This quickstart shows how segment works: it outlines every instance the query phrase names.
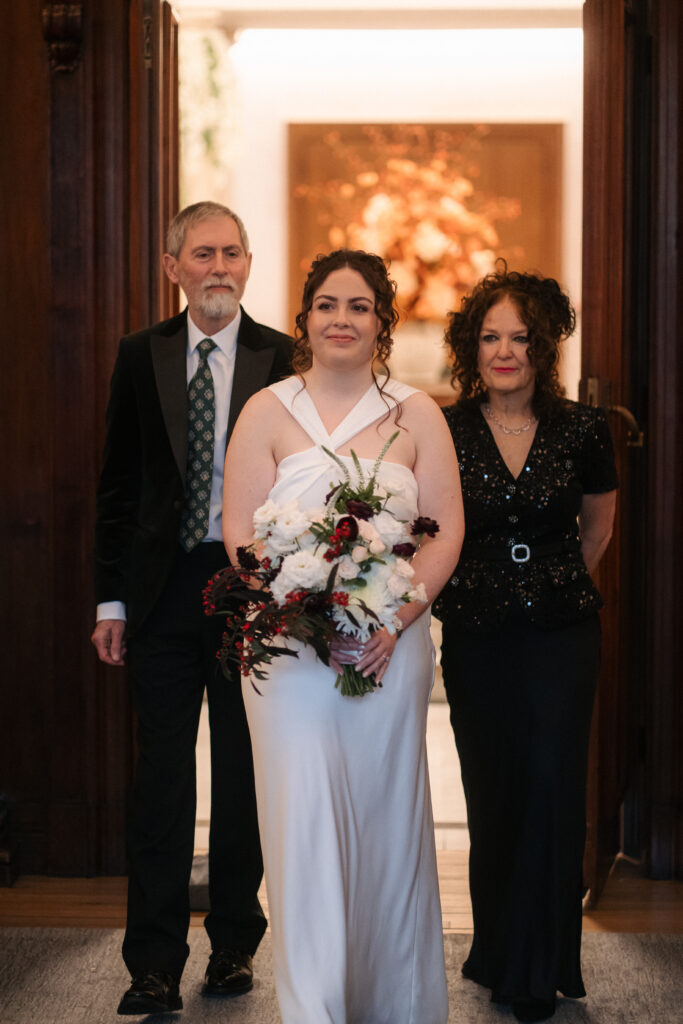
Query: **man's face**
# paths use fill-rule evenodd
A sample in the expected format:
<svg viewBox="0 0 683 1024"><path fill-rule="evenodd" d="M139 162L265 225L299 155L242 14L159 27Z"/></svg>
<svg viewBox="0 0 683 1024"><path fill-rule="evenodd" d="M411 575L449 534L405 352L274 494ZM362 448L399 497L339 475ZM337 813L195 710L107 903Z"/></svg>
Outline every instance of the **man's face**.
<svg viewBox="0 0 683 1024"><path fill-rule="evenodd" d="M187 298L190 315L199 328L209 335L215 334L235 318L249 275L252 255L244 252L238 227L234 220L227 215L207 218L188 230L182 249L177 259L166 252L164 256L164 269L170 280L181 287Z"/></svg>

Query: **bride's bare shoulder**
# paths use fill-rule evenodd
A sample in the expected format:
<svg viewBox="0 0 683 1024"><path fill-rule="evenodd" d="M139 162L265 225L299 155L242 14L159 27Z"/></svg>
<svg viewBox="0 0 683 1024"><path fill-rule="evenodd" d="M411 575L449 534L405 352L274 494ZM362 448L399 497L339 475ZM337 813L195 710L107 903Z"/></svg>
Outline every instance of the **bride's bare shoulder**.
<svg viewBox="0 0 683 1024"><path fill-rule="evenodd" d="M264 388L253 395L248 399L244 406L240 416L255 416L259 415L276 416L281 412L285 411L282 403L275 393L268 388Z"/></svg>
<svg viewBox="0 0 683 1024"><path fill-rule="evenodd" d="M272 439L282 429L282 425L287 419L287 411L277 396L266 387L249 398L240 412L235 428L235 433L240 440L248 436L266 442Z"/></svg>
<svg viewBox="0 0 683 1024"><path fill-rule="evenodd" d="M402 414L413 420L418 421L426 417L431 420L438 419L442 415L438 404L424 391L417 390L401 401Z"/></svg>

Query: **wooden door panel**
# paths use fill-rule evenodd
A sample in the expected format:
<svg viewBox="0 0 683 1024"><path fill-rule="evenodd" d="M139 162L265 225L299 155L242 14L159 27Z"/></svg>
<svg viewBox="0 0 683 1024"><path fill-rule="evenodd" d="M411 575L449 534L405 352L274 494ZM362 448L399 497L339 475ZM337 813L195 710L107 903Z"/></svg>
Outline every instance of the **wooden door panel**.
<svg viewBox="0 0 683 1024"><path fill-rule="evenodd" d="M683 364L680 341L683 295L680 241L683 195L681 109L682 100L683 14L679 0L588 0L584 7L585 50L583 327L582 366L584 388L593 377L600 402L609 408L621 484L614 539L601 566L598 583L605 597L603 664L592 737L585 875L594 902L618 849L641 861L652 877L676 877L683 873L683 836L681 751L683 730L683 642L681 584L683 577L683 478L680 455L683 438ZM623 418L624 409L632 413L638 425L634 432ZM641 430L642 446L630 443Z"/></svg>
<svg viewBox="0 0 683 1024"><path fill-rule="evenodd" d="M584 182L582 334L582 398L587 396L586 380L591 377L610 384L610 400L621 405L622 374L624 97L625 49L624 9L622 0L587 0L584 6ZM619 710L623 702L619 612L619 595L621 588L621 560L619 556L623 529L624 493L621 489L614 536L597 574L597 582L606 603L602 614L603 656L591 738L587 820L588 825L584 872L591 902L597 900L620 842L619 818L623 794ZM617 428L615 435L618 468L623 481L621 446ZM605 388L599 396L603 405Z"/></svg>

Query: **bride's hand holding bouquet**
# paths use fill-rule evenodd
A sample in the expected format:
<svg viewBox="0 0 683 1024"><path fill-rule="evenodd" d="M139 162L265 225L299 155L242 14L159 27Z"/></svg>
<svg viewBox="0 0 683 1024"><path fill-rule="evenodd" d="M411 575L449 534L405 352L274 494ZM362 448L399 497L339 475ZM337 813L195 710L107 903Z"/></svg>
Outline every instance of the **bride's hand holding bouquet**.
<svg viewBox="0 0 683 1024"><path fill-rule="evenodd" d="M377 473L385 454L396 437L394 433L381 451L368 476L353 453L353 471L333 453L325 450L341 471L342 481L332 487L322 510L303 510L295 500L280 506L269 499L254 512L254 543L238 549L238 566L225 568L210 581L204 595L206 614L226 614L226 628L219 656L225 670L236 660L243 675L262 681L274 657L299 654L286 642L293 640L312 646L321 661L337 670L336 684L344 696L359 696L372 691L380 683L402 626L398 613L404 604L427 601L424 584L414 585L411 561L423 536L434 536L440 528L434 520L421 516L410 524L397 519L389 509L391 492L378 484Z"/></svg>

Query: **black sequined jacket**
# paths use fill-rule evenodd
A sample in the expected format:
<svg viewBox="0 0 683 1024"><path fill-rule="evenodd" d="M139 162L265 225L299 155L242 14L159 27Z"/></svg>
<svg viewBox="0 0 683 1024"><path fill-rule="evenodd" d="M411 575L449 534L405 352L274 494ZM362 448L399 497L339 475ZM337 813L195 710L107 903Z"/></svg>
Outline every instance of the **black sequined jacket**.
<svg viewBox="0 0 683 1024"><path fill-rule="evenodd" d="M577 518L583 495L608 492L618 487L609 427L604 410L567 401L551 416L541 418L524 467L516 479L507 468L478 404L473 401L443 408L456 448L462 482L466 533L460 560L454 573L435 602L433 612L444 623L480 633L496 629L516 601L530 621L542 629L558 628L586 617L603 604L581 556Z"/></svg>

